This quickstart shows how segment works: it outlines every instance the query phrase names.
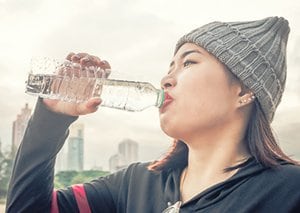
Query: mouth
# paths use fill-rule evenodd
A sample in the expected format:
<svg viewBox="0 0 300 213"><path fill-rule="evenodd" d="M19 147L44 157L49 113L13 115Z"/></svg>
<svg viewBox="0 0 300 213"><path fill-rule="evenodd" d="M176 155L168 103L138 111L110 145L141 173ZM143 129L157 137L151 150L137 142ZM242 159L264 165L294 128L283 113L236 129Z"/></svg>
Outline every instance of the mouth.
<svg viewBox="0 0 300 213"><path fill-rule="evenodd" d="M162 107L161 106L160 110L162 113L165 109L173 100L172 96L169 95L168 92L165 92L165 97Z"/></svg>

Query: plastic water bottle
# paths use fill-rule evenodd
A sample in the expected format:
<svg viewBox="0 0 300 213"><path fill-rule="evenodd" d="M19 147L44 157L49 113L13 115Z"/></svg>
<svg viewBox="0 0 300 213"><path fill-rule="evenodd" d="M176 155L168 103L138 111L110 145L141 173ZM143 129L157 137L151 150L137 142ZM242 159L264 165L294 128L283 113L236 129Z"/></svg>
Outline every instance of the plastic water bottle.
<svg viewBox="0 0 300 213"><path fill-rule="evenodd" d="M48 58L34 59L31 64L31 68L26 85L26 94L35 95L44 98L61 100L66 102L81 103L93 97L101 97L102 101L101 106L131 111L141 111L152 106L161 107L164 100L164 94L163 90L157 89L154 86L147 82L140 82L123 80L107 79L110 70L104 70L94 67L82 68L79 64L68 61L60 62Z"/></svg>

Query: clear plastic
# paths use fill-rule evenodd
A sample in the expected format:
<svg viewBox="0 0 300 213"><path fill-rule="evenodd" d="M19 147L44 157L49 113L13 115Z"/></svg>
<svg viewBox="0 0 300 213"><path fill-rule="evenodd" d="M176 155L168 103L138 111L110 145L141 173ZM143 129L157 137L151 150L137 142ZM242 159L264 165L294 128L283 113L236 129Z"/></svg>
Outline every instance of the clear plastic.
<svg viewBox="0 0 300 213"><path fill-rule="evenodd" d="M26 85L26 92L27 94L39 96L43 98L54 99L70 102L78 103L86 101L93 97L101 97L102 101L101 106L108 107L130 111L141 111L149 107L154 106L158 107L162 106L164 99L164 94L163 90L156 89L154 86L147 82L125 81L126 80L107 79L110 70L103 70L95 67L81 68L78 64L67 61L59 62L56 60L45 58L33 59L31 63L31 68Z"/></svg>

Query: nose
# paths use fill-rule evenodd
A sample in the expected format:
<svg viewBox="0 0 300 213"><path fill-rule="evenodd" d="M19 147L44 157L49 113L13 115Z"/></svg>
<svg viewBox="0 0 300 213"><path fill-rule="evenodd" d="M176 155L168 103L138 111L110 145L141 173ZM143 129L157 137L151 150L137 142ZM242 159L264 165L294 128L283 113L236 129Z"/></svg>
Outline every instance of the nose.
<svg viewBox="0 0 300 213"><path fill-rule="evenodd" d="M176 84L176 79L173 77L169 75L168 75L164 77L163 77L161 81L161 88L164 89L168 89L174 87Z"/></svg>

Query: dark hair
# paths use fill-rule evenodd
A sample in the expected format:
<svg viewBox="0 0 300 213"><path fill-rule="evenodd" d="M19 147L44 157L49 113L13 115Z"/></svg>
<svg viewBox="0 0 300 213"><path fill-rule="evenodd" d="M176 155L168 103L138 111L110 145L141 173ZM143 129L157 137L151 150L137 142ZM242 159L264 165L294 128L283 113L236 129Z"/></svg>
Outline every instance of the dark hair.
<svg viewBox="0 0 300 213"><path fill-rule="evenodd" d="M281 160L285 161L289 163L299 165L299 162L295 161L285 154L279 146L275 138L272 130L270 124L266 118L260 106L259 102L255 99L254 103L248 124L247 130L245 136L245 141L250 154L257 162L266 167L273 168L279 165ZM183 168L187 166L188 162L188 149L187 145L183 142L179 140L174 140L173 144L169 150L163 158L159 160L155 161L148 166L148 169L155 171L172 170L178 168ZM235 166L223 169L226 171L228 171L242 167L244 164L244 162Z"/></svg>

